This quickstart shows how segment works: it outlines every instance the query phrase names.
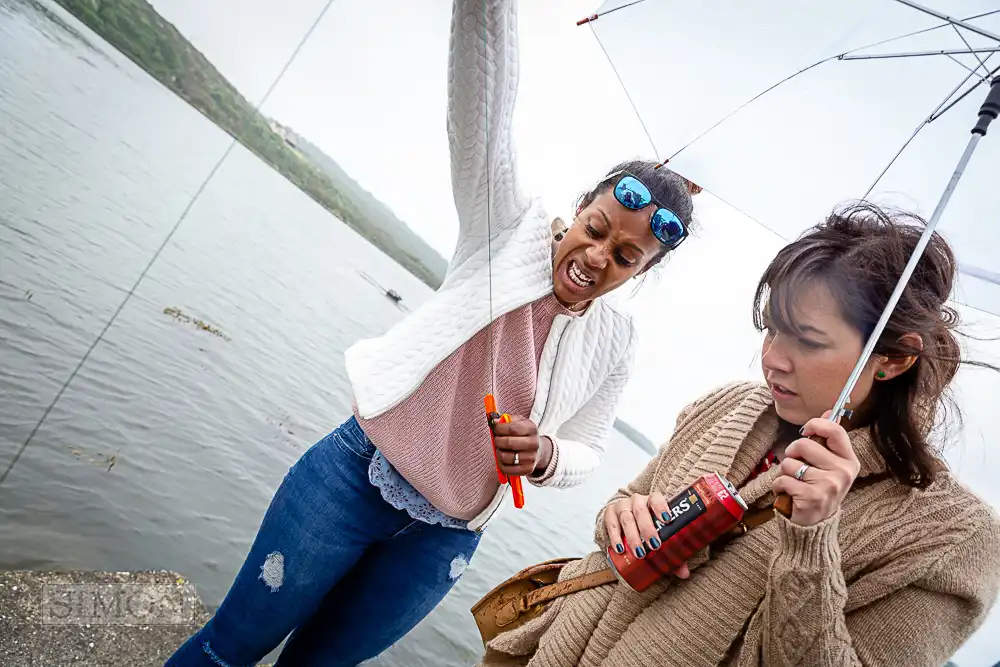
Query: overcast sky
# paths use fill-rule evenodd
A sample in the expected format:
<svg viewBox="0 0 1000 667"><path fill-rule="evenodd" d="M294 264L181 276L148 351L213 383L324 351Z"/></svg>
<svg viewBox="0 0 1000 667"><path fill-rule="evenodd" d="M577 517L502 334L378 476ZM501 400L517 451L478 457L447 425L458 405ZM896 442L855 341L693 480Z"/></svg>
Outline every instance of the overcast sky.
<svg viewBox="0 0 1000 667"><path fill-rule="evenodd" d="M445 125L447 48L451 2L446 0L337 0L262 110L317 144L447 258L455 244L457 225L451 191ZM635 372L623 401L620 414L658 443L671 431L675 414L686 403L725 381L759 378L759 336L751 327L751 298L760 273L783 241L704 192L696 198L700 231L632 300L642 339ZM533 194L542 197L550 214L570 218L573 199L616 163L634 157L655 158L629 103L590 30L574 26L576 20L593 11L595 3L576 0L534 0L520 3L521 78L515 129L522 179ZM268 0L153 0L154 7L173 23L254 103L258 102L326 1L318 0L275 3ZM950 456L964 480L1000 507L998 435L993 415L1000 390L999 375L976 371L961 374L958 393L967 416L962 441ZM984 667L1000 660L1000 619L996 616L956 657L963 667ZM981 331L999 332L1000 319L964 309ZM976 344L977 357L1000 361L1000 343ZM699 90L679 90L677 104L699 96ZM664 81L668 81L673 63L663 62Z"/></svg>

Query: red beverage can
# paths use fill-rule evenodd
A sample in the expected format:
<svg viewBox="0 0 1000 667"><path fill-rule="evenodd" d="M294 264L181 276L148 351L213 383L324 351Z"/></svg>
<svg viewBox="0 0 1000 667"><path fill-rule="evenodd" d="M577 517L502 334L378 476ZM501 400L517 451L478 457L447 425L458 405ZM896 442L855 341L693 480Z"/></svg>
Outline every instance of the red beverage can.
<svg viewBox="0 0 1000 667"><path fill-rule="evenodd" d="M655 551L644 545L646 557L639 559L626 540L624 553L619 554L612 546L608 548L608 558L611 568L621 582L636 592L644 591L663 576L671 572L739 523L748 507L733 485L720 473L711 473L698 478L690 486L667 502L672 519L669 523L657 522L661 547Z"/></svg>

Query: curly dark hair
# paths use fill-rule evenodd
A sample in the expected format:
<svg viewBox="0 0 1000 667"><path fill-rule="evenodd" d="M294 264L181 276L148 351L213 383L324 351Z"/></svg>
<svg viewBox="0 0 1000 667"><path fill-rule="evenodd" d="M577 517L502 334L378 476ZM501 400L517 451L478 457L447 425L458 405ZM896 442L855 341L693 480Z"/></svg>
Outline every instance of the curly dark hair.
<svg viewBox="0 0 1000 667"><path fill-rule="evenodd" d="M936 448L928 442L933 426L961 413L946 391L963 361L957 334L960 317L948 303L958 266L950 245L935 231L873 352L887 357L917 356L917 361L907 372L873 387L869 405L871 434L891 474L900 482L917 488L931 484L939 467ZM901 211L884 209L867 202L854 202L836 209L826 220L812 228L779 252L759 280L754 301L754 325L763 331L763 309L781 330L798 332L791 310L795 293L804 283L820 280L839 303L842 316L867 340L874 328L927 223L917 215ZM918 350L901 338L910 332L920 335L924 347ZM987 363L963 362L991 368Z"/></svg>

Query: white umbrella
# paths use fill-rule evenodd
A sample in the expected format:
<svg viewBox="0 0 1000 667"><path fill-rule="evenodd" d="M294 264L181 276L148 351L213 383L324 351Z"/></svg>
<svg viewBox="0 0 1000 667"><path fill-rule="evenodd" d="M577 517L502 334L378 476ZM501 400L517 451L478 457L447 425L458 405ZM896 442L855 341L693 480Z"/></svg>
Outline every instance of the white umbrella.
<svg viewBox="0 0 1000 667"><path fill-rule="evenodd" d="M596 13L580 21L593 29L628 94L657 153L670 167L785 238L792 238L825 217L840 200L862 197L922 212L930 220L924 242L936 227L952 244L962 268L956 300L1000 315L1000 139L977 146L1000 105L1000 1L930 0L930 7L905 0L841 0L823 3L794 0L644 0L606 2ZM830 417L838 418L923 249L920 244Z"/></svg>

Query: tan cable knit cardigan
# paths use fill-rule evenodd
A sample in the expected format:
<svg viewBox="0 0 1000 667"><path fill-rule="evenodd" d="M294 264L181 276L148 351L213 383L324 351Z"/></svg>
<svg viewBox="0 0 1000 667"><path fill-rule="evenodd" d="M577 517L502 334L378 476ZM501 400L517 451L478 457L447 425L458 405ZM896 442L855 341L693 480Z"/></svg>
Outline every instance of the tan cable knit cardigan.
<svg viewBox="0 0 1000 667"><path fill-rule="evenodd" d="M779 516L730 544L723 553L703 554L693 562L690 580L665 579L641 594L619 585L610 585L558 599L542 616L491 641L481 666L590 667L794 666L898 665L940 667L982 622L995 598L1000 578L1000 521L987 505L944 471L930 488L918 491L888 479L850 492L837 515L813 527L800 527ZM767 387L747 383L729 386L684 409L669 443L616 499L634 493L664 492L668 497L706 472L725 472L751 504L772 502L770 487L778 468L747 483L752 470L775 440L778 422ZM864 477L884 472L885 465L865 428L849 434ZM606 568L603 509L597 520L596 538L600 549L564 570L562 578Z"/></svg>

